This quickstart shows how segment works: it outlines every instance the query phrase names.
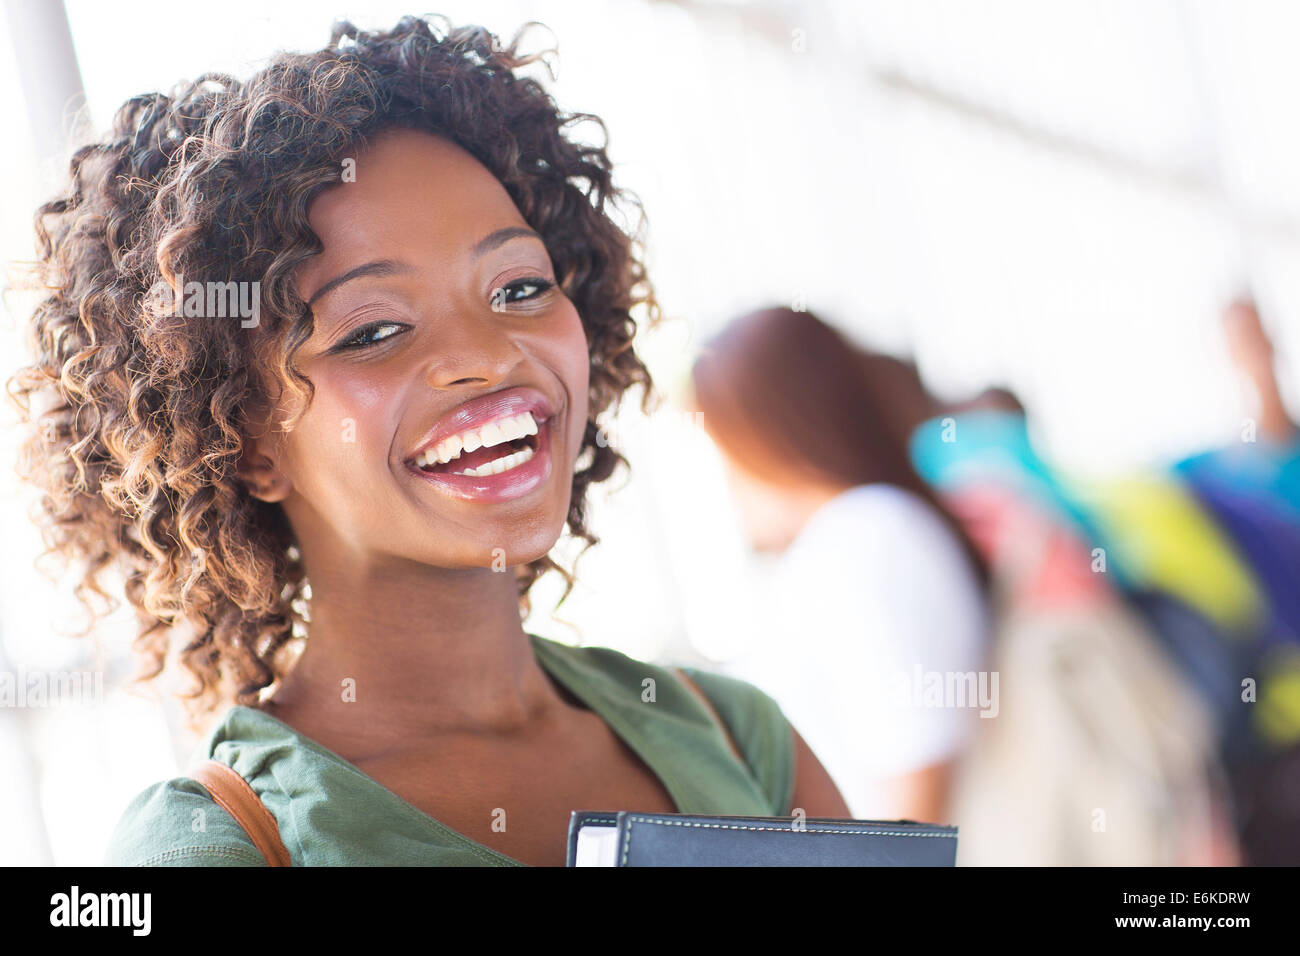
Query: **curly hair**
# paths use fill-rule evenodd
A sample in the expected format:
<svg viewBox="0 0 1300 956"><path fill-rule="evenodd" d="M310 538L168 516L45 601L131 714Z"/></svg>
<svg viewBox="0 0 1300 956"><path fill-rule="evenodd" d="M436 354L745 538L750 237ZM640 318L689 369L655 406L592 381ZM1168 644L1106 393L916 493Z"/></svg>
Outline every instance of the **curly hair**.
<svg viewBox="0 0 1300 956"><path fill-rule="evenodd" d="M391 127L429 131L458 143L497 177L550 252L560 285L580 314L590 349L589 417L573 480L567 528L589 548L600 540L586 527L586 491L627 464L596 419L639 383L645 412L654 393L649 372L633 349L637 313L656 324L660 312L644 268L641 204L613 183L604 123L588 113L562 113L540 83L519 70L553 51L524 55L518 49L530 22L506 46L481 26L453 27L442 17L404 17L389 31L361 31L348 21L335 23L328 46L313 53L280 53L246 82L211 72L171 92L133 97L117 111L109 137L73 152L67 191L39 208L35 220L38 258L31 271L44 295L31 317L34 360L7 383L28 430L18 471L41 490L40 522L47 551L77 564L76 592L92 621L121 605L103 578L113 573L141 623L134 641L146 682L162 674L177 632L188 630L178 657L198 685L183 696L193 719L227 700L254 707L286 670L283 652L302 631L310 589L292 531L280 506L255 499L236 476L252 414L270 401L269 384L311 402L313 384L292 365L296 351L313 334L313 314L295 291L294 270L324 247L308 225L308 206L368 140ZM187 275L220 281L261 280L261 319L255 335L235 323L187 323L160 304ZM528 591L541 574L554 570L566 579L561 604L575 585L573 575L548 555L516 568L521 619L532 609ZM568 128L593 123L605 139L600 147L579 142ZM633 228L618 225L626 204L638 214Z"/></svg>

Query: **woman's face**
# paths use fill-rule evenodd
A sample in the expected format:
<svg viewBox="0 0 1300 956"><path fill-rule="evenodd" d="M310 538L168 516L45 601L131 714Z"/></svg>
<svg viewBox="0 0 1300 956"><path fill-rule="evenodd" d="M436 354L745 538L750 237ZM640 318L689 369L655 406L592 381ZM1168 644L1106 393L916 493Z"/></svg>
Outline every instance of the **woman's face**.
<svg viewBox="0 0 1300 956"><path fill-rule="evenodd" d="M308 218L324 249L298 273L298 290L315 315L315 331L295 360L316 388L311 407L288 435L270 433L256 446L273 464L274 492L260 496L282 502L306 558L315 550L330 558L392 556L446 568L511 567L547 554L561 532L569 509L573 471L588 414L588 341L576 308L560 290L544 243L531 230L500 182L472 156L449 141L422 132L399 130L383 133L355 158L355 180L340 182L313 201ZM537 435L481 434L482 425L512 417L529 429L529 415L540 425ZM514 466L492 475L493 462L513 453ZM415 461L426 452L435 458L433 472ZM460 455L446 464L436 461L439 452ZM470 467L486 471L479 476L454 474ZM295 408L282 406L276 414L285 418Z"/></svg>

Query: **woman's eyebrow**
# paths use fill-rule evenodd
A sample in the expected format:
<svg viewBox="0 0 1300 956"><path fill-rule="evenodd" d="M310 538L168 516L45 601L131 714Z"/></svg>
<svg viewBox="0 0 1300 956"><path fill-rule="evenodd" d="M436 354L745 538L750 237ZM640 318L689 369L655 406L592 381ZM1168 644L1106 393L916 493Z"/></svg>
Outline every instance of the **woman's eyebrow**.
<svg viewBox="0 0 1300 956"><path fill-rule="evenodd" d="M307 305L310 306L324 295L332 291L341 285L356 278L367 277L385 277L404 274L408 274L413 271L412 266L389 259L385 259L364 264L330 280L320 287L308 301Z"/></svg>
<svg viewBox="0 0 1300 956"><path fill-rule="evenodd" d="M472 257L476 259L497 248L510 240L521 237L531 238L543 243L542 237L531 228L517 227L507 227L496 230L479 241L472 250Z"/></svg>
<svg viewBox="0 0 1300 956"><path fill-rule="evenodd" d="M385 259L364 264L326 282L312 295L307 304L310 306L323 296L345 283L354 279L364 277L386 277L410 273L414 270L409 265L392 260ZM531 238L544 243L541 236L532 229L524 227L506 227L494 231L483 238L473 247L472 256L476 259L509 241L518 238Z"/></svg>

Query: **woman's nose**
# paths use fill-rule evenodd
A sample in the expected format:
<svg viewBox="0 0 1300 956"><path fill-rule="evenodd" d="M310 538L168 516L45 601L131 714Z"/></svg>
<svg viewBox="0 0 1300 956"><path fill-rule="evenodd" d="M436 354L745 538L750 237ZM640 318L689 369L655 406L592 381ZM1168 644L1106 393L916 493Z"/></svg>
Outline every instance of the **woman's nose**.
<svg viewBox="0 0 1300 956"><path fill-rule="evenodd" d="M443 389L465 384L481 384L490 385L508 378L520 362L525 354L508 332L497 327L501 316L489 312L490 318L476 318L464 324L457 334L451 337L443 335L435 347L435 354L426 366L426 380L429 387Z"/></svg>

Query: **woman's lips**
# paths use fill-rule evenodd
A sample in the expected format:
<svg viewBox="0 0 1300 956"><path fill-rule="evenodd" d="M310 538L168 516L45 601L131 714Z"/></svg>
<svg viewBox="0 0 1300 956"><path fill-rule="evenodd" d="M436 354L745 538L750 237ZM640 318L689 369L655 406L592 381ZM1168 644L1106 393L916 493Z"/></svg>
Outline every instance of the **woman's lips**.
<svg viewBox="0 0 1300 956"><path fill-rule="evenodd" d="M413 461L421 455L430 453L443 441L453 436L477 429L490 423L515 418L525 412L530 412L539 423L554 416L554 410L548 397L540 390L531 386L516 386L467 401L443 416L415 449L408 454L406 460Z"/></svg>
<svg viewBox="0 0 1300 956"><path fill-rule="evenodd" d="M553 471L552 433L559 420L559 416L553 416L540 425L536 438L537 446L530 460L497 474L474 476L454 473L455 461L437 471L419 468L408 461L406 467L419 478L428 482L441 491L462 500L486 503L504 502L525 496L545 483ZM498 447L502 456L510 454L512 450L507 443Z"/></svg>

